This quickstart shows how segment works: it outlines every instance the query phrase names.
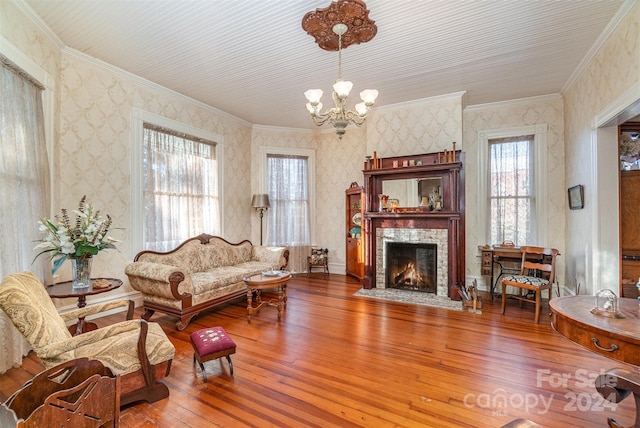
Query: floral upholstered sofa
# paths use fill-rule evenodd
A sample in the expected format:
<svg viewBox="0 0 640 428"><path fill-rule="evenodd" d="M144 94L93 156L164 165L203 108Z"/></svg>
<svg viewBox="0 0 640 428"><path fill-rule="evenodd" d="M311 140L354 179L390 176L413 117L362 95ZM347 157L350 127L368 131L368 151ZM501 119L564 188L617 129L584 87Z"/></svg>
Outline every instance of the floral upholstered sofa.
<svg viewBox="0 0 640 428"><path fill-rule="evenodd" d="M180 317L176 325L178 330L184 330L192 318L200 312L211 307L246 295L247 287L242 278L268 270L287 268L289 252L285 247L273 247L253 245L247 240L233 244L220 237L204 234L182 242L176 249L165 253L150 251L143 251L137 254L133 262L126 266L125 271L133 288L141 293L144 301L142 318L148 321L155 311Z"/></svg>

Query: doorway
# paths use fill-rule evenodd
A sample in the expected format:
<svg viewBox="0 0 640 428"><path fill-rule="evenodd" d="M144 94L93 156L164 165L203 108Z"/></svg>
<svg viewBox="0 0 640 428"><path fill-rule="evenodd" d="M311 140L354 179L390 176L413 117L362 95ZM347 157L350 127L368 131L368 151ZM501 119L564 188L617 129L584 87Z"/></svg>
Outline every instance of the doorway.
<svg viewBox="0 0 640 428"><path fill-rule="evenodd" d="M640 217L637 212L640 207L640 116L636 116L618 126L618 133L620 164L619 198L620 214L620 273L621 285L620 296L638 298L637 284L640 280Z"/></svg>

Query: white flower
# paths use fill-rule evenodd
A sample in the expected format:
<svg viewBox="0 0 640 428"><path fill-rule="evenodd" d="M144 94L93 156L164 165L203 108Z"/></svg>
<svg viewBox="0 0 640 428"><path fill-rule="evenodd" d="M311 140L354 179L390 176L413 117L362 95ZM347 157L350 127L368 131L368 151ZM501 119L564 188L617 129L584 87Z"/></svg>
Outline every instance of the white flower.
<svg viewBox="0 0 640 428"><path fill-rule="evenodd" d="M45 219L39 220L39 232L48 234L34 249L43 249L36 257L48 252L53 261L52 274L54 274L61 264L68 258L84 258L94 256L101 250L116 248L113 244L116 240L107 236L112 220L108 214L105 219L100 215L100 211L96 211L90 203L86 202L86 195L80 201L78 210L72 210L76 215L75 222L71 222L66 209L62 209L61 216L56 215L54 219Z"/></svg>

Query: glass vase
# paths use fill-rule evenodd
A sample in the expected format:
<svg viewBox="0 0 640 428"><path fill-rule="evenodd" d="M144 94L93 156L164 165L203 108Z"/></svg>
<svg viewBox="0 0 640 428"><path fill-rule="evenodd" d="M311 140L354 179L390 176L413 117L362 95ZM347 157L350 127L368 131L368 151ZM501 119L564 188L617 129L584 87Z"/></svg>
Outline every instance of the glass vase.
<svg viewBox="0 0 640 428"><path fill-rule="evenodd" d="M83 257L79 258L71 258L72 268L72 288L85 288L91 286L91 277L92 257Z"/></svg>

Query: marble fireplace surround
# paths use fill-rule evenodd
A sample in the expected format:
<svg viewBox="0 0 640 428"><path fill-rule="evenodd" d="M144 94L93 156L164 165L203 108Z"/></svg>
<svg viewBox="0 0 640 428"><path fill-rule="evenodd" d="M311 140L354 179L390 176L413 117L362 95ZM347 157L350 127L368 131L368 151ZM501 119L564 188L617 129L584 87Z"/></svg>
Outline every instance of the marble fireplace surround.
<svg viewBox="0 0 640 428"><path fill-rule="evenodd" d="M386 288L386 244L390 242L416 244L424 243L437 245L437 296L448 296L448 229L427 229L405 228L378 228L376 231L376 252L375 256L376 276L375 287L382 289Z"/></svg>

